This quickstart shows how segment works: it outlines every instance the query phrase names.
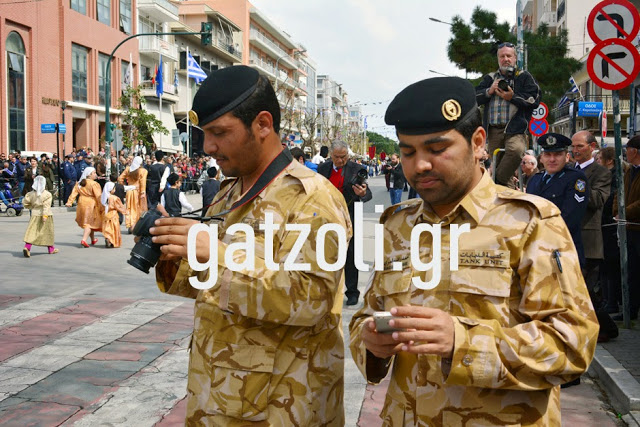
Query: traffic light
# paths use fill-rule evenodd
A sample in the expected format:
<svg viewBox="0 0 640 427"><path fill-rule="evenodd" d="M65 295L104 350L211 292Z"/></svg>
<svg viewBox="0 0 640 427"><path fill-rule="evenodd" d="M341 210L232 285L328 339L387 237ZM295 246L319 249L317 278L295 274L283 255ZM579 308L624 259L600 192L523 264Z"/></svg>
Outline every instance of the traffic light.
<svg viewBox="0 0 640 427"><path fill-rule="evenodd" d="M212 32L213 26L211 22L201 22L201 44L204 46L208 46L212 44Z"/></svg>

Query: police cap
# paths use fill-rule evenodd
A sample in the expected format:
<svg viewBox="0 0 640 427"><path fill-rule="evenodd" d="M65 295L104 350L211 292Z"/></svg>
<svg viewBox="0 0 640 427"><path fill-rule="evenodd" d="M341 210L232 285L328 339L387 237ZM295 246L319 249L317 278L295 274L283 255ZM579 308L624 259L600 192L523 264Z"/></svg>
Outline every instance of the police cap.
<svg viewBox="0 0 640 427"><path fill-rule="evenodd" d="M548 133L543 135L538 139L538 143L541 148L543 152L555 152L566 151L571 144L571 139L561 134L553 133Z"/></svg>
<svg viewBox="0 0 640 427"><path fill-rule="evenodd" d="M253 94L257 87L259 79L259 71L247 66L239 65L225 68L214 71L204 81L194 98L192 109L189 113L189 118L193 124L201 127L231 111Z"/></svg>
<svg viewBox="0 0 640 427"><path fill-rule="evenodd" d="M386 124L395 126L398 133L413 135L435 133L452 129L459 123L466 119L477 110L475 90L472 84L464 79L456 77L436 77L417 82L403 89L393 100L387 109L385 116Z"/></svg>

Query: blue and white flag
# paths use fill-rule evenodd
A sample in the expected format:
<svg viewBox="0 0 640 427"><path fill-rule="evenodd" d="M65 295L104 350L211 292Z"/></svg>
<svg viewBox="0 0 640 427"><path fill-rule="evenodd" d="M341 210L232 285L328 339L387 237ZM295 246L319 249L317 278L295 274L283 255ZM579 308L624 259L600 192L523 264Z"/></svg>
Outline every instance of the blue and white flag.
<svg viewBox="0 0 640 427"><path fill-rule="evenodd" d="M177 94L178 90L179 84L178 74L177 67L174 71L174 83L175 91Z"/></svg>
<svg viewBox="0 0 640 427"><path fill-rule="evenodd" d="M579 89L575 82L574 78L571 76L569 80L569 81L572 86L570 90L571 93L575 93L579 92Z"/></svg>
<svg viewBox="0 0 640 427"><path fill-rule="evenodd" d="M559 108L567 104L571 101L565 94L560 100L558 104L557 108Z"/></svg>
<svg viewBox="0 0 640 427"><path fill-rule="evenodd" d="M189 52L188 51L187 58L187 76L193 78L198 85L200 83L207 78L207 75L201 68Z"/></svg>

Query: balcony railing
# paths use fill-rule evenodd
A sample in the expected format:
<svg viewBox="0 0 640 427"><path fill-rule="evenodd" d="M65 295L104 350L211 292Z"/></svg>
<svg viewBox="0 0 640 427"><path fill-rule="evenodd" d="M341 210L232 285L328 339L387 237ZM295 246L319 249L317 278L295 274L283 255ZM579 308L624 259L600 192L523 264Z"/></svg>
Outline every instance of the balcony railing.
<svg viewBox="0 0 640 427"><path fill-rule="evenodd" d="M241 61L242 59L242 51L232 45L228 43L224 40L220 38L215 38L213 41L214 44L221 49L229 53L236 58Z"/></svg>
<svg viewBox="0 0 640 427"><path fill-rule="evenodd" d="M155 95L156 85L152 80L145 80L140 83L139 87L146 92L147 91L152 90ZM163 90L164 94L177 95L177 89L175 85L170 83L164 82L163 86ZM148 92L144 94L148 96Z"/></svg>
<svg viewBox="0 0 640 427"><path fill-rule="evenodd" d="M275 76L275 67L267 62L255 57L250 59L250 64L253 64L260 67L265 70L269 72L274 76Z"/></svg>
<svg viewBox="0 0 640 427"><path fill-rule="evenodd" d="M611 95L603 95L599 96L589 96L580 101L591 102L603 102L603 110L607 111L608 114L613 114L613 100ZM569 118L569 104L562 107L552 110L550 114L553 122ZM620 98L620 114L628 114L630 109L630 99L626 98Z"/></svg>
<svg viewBox="0 0 640 427"><path fill-rule="evenodd" d="M178 50L177 46L159 37L151 36L145 37L139 37L139 52L144 53L161 54L170 60L177 61L178 59Z"/></svg>
<svg viewBox="0 0 640 427"><path fill-rule="evenodd" d="M550 26L555 26L557 22L556 18L557 16L556 12L550 11L544 11L540 19L540 23L545 23Z"/></svg>
<svg viewBox="0 0 640 427"><path fill-rule="evenodd" d="M250 36L258 39L262 42L266 44L270 48L276 52L278 57L281 57L281 61L285 60L289 61L289 63L293 64L297 67L299 62L287 52L278 45L258 31L253 28L250 32Z"/></svg>

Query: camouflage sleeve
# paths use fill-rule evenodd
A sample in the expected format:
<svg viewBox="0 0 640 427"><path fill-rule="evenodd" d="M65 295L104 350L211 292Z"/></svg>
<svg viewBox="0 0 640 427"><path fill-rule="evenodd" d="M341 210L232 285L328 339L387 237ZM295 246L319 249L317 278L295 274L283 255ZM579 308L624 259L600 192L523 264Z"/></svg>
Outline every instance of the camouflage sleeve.
<svg viewBox="0 0 640 427"><path fill-rule="evenodd" d="M545 219L534 219L529 225L522 240L521 254L516 277L519 277L522 295L517 312L512 313L511 325L504 325L496 320L481 320L462 317L454 317L455 333L454 354L446 384L490 388L530 390L548 388L574 379L588 368L594 354L599 326L580 270L577 254L567 227L558 215Z"/></svg>
<svg viewBox="0 0 640 427"><path fill-rule="evenodd" d="M349 326L350 338L350 349L352 357L363 376L370 384L378 384L384 379L392 363L392 359L381 359L376 357L366 349L365 345L361 339L360 335L366 319L372 316L375 311L385 311L384 306L380 298L377 297L375 290L379 287L372 284L380 282L380 272L372 272L364 296L364 307L354 314Z"/></svg>
<svg viewBox="0 0 640 427"><path fill-rule="evenodd" d="M161 292L195 299L200 291L190 285L188 278L197 274L189 266L187 260L182 259L179 261L167 260L159 261L155 267L156 277L156 282L158 287ZM208 271L197 273L199 281L205 281L208 277Z"/></svg>
<svg viewBox="0 0 640 427"><path fill-rule="evenodd" d="M318 324L327 313L341 309L342 301L343 268L336 271L326 271L318 265L318 256L323 256L328 264L337 262L340 244L346 257L347 243L339 243L336 233L330 232L324 236L324 254L316 254L318 231L325 224L335 224L345 230L347 242L352 236L351 226L344 198L334 193L330 196L318 192L308 197L302 197L287 211L294 214L282 222L310 226L310 233L295 259L295 263L310 263L309 271L285 271L285 261L294 250L300 233L296 231L287 231L282 224L274 237L274 262L279 265L277 270L267 268L264 255L264 233L255 232L255 268L232 271L226 268L225 256L231 245L219 241L218 252L218 278L214 287L210 290L213 298L221 309L264 321L299 326L312 326ZM232 255L239 264L246 255L246 251L235 250Z"/></svg>

